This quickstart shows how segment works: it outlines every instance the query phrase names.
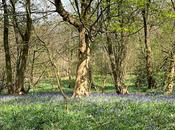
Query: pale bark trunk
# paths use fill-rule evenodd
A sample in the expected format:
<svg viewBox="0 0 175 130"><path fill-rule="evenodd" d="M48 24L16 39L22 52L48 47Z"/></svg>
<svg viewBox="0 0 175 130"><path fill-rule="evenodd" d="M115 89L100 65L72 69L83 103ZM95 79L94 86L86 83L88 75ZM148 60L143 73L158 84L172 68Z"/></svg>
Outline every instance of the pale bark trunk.
<svg viewBox="0 0 175 130"><path fill-rule="evenodd" d="M88 18L87 20L89 14L92 2L93 1L88 0L84 0L79 3L76 1L75 0L75 4L77 8L80 20L77 19L68 13L64 8L62 4L61 0L54 0L54 1L56 8L57 11L63 19L64 21L68 22L76 28L79 32L79 62L77 67L76 78L75 87L74 91L73 96L85 96L89 95L90 87L89 73L90 73L89 69L90 51L89 37L87 33L86 32L85 26L86 26L88 22ZM78 6L80 3L80 9L79 6Z"/></svg>
<svg viewBox="0 0 175 130"><path fill-rule="evenodd" d="M172 53L170 61L169 72L167 74L167 79L166 79L164 88L165 94L170 95L173 93L174 81L173 83L175 72L175 55L173 51L173 55ZM175 10L175 2L174 4L173 0L171 0L172 5L174 12Z"/></svg>
<svg viewBox="0 0 175 130"><path fill-rule="evenodd" d="M87 96L89 95L90 87L89 73L89 69L90 53L90 46L88 36L86 33L86 32L85 28L82 28L79 33L79 40L80 38L79 47L79 62L77 68L76 76L76 80L74 92L73 96L77 97L82 96Z"/></svg>
<svg viewBox="0 0 175 130"><path fill-rule="evenodd" d="M171 58L170 62L169 71L167 75L167 79L164 87L165 91L165 94L169 95L172 94L173 90L174 82L173 83L175 71L175 53Z"/></svg>
<svg viewBox="0 0 175 130"><path fill-rule="evenodd" d="M12 73L11 60L9 45L9 39L8 41L9 35L9 24L8 11L7 4L6 0L2 0L3 4L4 12L4 29L3 36L4 34L3 38L4 42L3 40L4 46L5 57L6 67L6 74L7 78L6 81L7 83L6 82L8 89L8 93L11 94L13 93L12 77Z"/></svg>

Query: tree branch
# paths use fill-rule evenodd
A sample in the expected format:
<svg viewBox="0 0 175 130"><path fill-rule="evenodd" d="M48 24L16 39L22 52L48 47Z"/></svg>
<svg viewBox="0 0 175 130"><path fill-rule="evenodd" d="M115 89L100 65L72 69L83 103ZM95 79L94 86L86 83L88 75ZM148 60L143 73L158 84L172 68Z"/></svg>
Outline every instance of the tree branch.
<svg viewBox="0 0 175 130"><path fill-rule="evenodd" d="M65 10L61 1L62 0L54 0L54 5L56 6L56 10L60 15L63 19L64 21L68 22L79 30L82 24L76 19L72 16Z"/></svg>

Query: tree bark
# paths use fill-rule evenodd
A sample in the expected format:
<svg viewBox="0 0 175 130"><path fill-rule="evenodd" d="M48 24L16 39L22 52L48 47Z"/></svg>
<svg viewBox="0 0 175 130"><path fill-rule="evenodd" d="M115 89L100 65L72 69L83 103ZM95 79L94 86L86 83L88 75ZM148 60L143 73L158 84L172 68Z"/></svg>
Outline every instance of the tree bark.
<svg viewBox="0 0 175 130"><path fill-rule="evenodd" d="M17 60L16 75L15 83L16 89L16 93L23 92L25 92L24 85L25 74L27 62L28 57L29 45L27 44L29 44L27 41L23 43L23 49L20 51L22 51Z"/></svg>
<svg viewBox="0 0 175 130"><path fill-rule="evenodd" d="M114 34L107 31L106 35L107 41L106 41L107 46L107 50L109 57L110 60L112 73L115 86L116 90L116 93L121 94L128 94L127 86L124 85L123 77L124 73L124 70L123 63L126 57L126 44L124 40L124 33L123 31L117 32L117 33L119 37L115 37L115 40L116 43L114 45L114 40L112 40L111 36L114 35ZM107 21L109 25L111 21L110 13L111 13L110 5L111 0L106 0L107 6L106 15L107 13ZM123 20L122 11L120 10L122 3L122 2L118 4L118 13L121 20L119 20L120 26L122 30L123 28ZM116 41L117 38L118 41Z"/></svg>
<svg viewBox="0 0 175 130"><path fill-rule="evenodd" d="M143 21L144 29L144 41L146 52L146 66L147 76L148 88L150 89L154 87L155 87L155 79L153 77L153 73L152 58L152 52L151 47L150 36L149 32L150 30L148 28L148 17L149 7L150 1L148 0L148 1L145 6L145 8L146 9L142 10Z"/></svg>
<svg viewBox="0 0 175 130"><path fill-rule="evenodd" d="M6 84L8 88L8 93L11 94L13 93L12 78L12 71L11 62L11 58L9 46L9 39L8 41L9 35L9 22L8 13L7 2L6 0L2 0L3 5L4 9L4 31L3 36L4 34L3 38L4 42L3 40L4 46L5 57L6 69L6 75L7 79L6 80Z"/></svg>
<svg viewBox="0 0 175 130"><path fill-rule="evenodd" d="M116 93L121 94L127 94L129 93L127 89L127 87L128 86L124 85L123 77L123 73L124 69L122 64L123 64L125 57L122 57L122 54L116 54L114 53L114 49L115 49L117 48L113 47L112 43L111 34L109 33L106 34L107 38L107 50L110 60L112 73L115 86L116 90ZM126 53L122 51L121 53Z"/></svg>
<svg viewBox="0 0 175 130"><path fill-rule="evenodd" d="M25 32L21 31L24 30L20 28L17 21L16 14L16 9L14 1L10 0L11 6L12 4L13 16L13 22L15 34L17 47L17 54L16 69L15 86L15 94L23 94L27 93L29 89L27 90L24 89L24 84L25 74L27 63L29 48L29 42L31 34L32 26L32 22L31 15L30 4L31 6L30 0L26 0L25 8L26 14L26 25ZM19 38L20 37L22 38Z"/></svg>
<svg viewBox="0 0 175 130"><path fill-rule="evenodd" d="M79 32L79 62L77 66L76 76L76 80L75 85L73 96L77 97L82 96L87 96L89 95L90 87L90 81L89 72L90 66L89 68L90 52L90 48L89 37L86 30L87 26L85 29L86 24L88 23L87 18L90 11L90 5L92 1L90 0L86 0L80 1L80 3L77 2L79 1L75 1L75 3L77 7L79 18L79 20L74 17L67 12L64 8L62 4L61 0L54 0L57 12L58 12L63 19L65 21L74 26ZM81 12L79 9L79 3L80 4Z"/></svg>
<svg viewBox="0 0 175 130"><path fill-rule="evenodd" d="M89 94L90 83L89 70L90 53L90 47L88 35L86 33L86 29L84 28L82 28L79 33L79 62L77 68L76 76L76 80L74 92L73 96L77 97L78 96L88 96Z"/></svg>
<svg viewBox="0 0 175 130"><path fill-rule="evenodd" d="M169 66L169 70L167 74L167 78L165 82L164 90L166 95L171 95L173 92L174 81L173 83L174 79L175 69L175 55L174 51L171 53L170 65ZM175 12L175 4L173 0L171 0L172 7ZM174 49L174 47L172 48Z"/></svg>
<svg viewBox="0 0 175 130"><path fill-rule="evenodd" d="M172 94L173 90L174 82L173 83L175 71L175 54L172 56L171 57L169 69L169 71L167 75L167 79L164 87L165 91L165 94L169 95Z"/></svg>

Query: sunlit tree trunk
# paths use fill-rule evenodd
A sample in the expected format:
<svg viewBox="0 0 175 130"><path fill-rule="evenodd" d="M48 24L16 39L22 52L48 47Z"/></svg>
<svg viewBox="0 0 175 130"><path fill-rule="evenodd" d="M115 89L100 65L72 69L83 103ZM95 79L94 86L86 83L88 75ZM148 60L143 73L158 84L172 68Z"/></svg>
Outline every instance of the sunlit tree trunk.
<svg viewBox="0 0 175 130"><path fill-rule="evenodd" d="M88 35L87 36L85 28L82 28L79 33L79 61L77 69L76 77L76 81L75 85L76 84L74 92L74 96L80 96L89 95L90 82L89 71L90 54L90 47Z"/></svg>
<svg viewBox="0 0 175 130"><path fill-rule="evenodd" d="M12 78L12 74L11 59L9 45L9 22L8 13L7 2L6 0L2 0L2 2L4 10L4 30L3 35L4 35L3 39L4 47L5 56L6 70L6 84L8 88L8 93L11 94L13 93Z"/></svg>
<svg viewBox="0 0 175 130"><path fill-rule="evenodd" d="M170 62L169 71L167 75L167 79L164 87L165 91L165 94L169 95L172 94L173 90L174 82L173 83L175 72L175 53L171 58Z"/></svg>
<svg viewBox="0 0 175 130"><path fill-rule="evenodd" d="M68 22L69 23L75 27L78 30L79 34L79 59L77 67L76 76L75 88L74 91L73 96L77 97L81 96L85 96L89 95L90 87L90 79L89 72L90 66L89 68L90 52L90 46L89 37L87 31L85 27L88 22L87 19L90 9L91 0L84 0L79 2L76 0L75 1L75 5L76 5L80 21L68 13L64 8L62 4L61 0L55 0L55 4L57 12L60 14L64 21ZM80 4L80 8L79 6Z"/></svg>
<svg viewBox="0 0 175 130"><path fill-rule="evenodd" d="M167 79L166 79L164 88L165 94L170 95L173 93L174 80L175 70L175 54L173 50L171 53L170 62L169 69L167 75ZM171 0L172 7L175 12L175 4L173 0ZM172 48L174 49L174 45Z"/></svg>

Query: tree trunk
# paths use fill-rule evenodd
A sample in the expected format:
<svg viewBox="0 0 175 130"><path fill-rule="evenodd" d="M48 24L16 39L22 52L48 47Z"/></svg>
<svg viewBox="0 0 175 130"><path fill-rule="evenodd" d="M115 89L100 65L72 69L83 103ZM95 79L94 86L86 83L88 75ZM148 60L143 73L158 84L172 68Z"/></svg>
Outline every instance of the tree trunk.
<svg viewBox="0 0 175 130"><path fill-rule="evenodd" d="M150 1L148 0L148 1L145 6L145 8L142 12L143 19L144 31L144 40L146 52L146 64L147 76L148 88L150 89L154 87L155 87L155 81L153 77L153 73L152 60L152 52L151 47L150 36L149 32L151 31L148 28L148 17L149 7Z"/></svg>
<svg viewBox="0 0 175 130"><path fill-rule="evenodd" d="M145 41L146 55L146 64L147 76L148 88L150 89L154 87L155 85L155 81L153 77L153 71L152 67L153 69L152 64L152 52L150 43L150 39L147 28L147 25L145 25Z"/></svg>
<svg viewBox="0 0 175 130"><path fill-rule="evenodd" d="M128 92L127 88L124 84L123 79L123 72L122 72L124 68L122 67L122 63L124 59L121 57L120 57L122 55L118 55L114 54L114 50L112 50L117 48L113 48L111 37L111 34L109 33L106 34L107 38L107 49L110 60L112 73L115 86L116 90L116 93L121 94L128 94ZM123 51L122 53L124 53ZM119 59L121 58L123 59ZM120 60L120 63L119 61Z"/></svg>
<svg viewBox="0 0 175 130"><path fill-rule="evenodd" d="M82 96L87 96L89 95L90 87L89 73L89 69L90 53L90 47L88 35L86 34L86 30L87 29L83 28L79 31L79 62L77 68L76 76L76 80L74 92L73 96L77 97Z"/></svg>
<svg viewBox="0 0 175 130"><path fill-rule="evenodd" d="M171 54L170 64L169 68L169 72L167 74L167 79L166 79L164 88L165 94L170 95L173 93L173 88L174 84L173 79L174 81L175 67L175 56L174 51L172 53L174 54ZM175 12L175 4L173 0L171 0L172 7ZM174 47L172 48L174 49Z"/></svg>
<svg viewBox="0 0 175 130"><path fill-rule="evenodd" d="M34 76L33 78L34 74L34 66L36 58L36 52L38 52L34 50L33 53L31 67L30 75L30 79L29 83L30 81L30 86L34 86L33 85L34 80L33 82L34 78Z"/></svg>
<svg viewBox="0 0 175 130"><path fill-rule="evenodd" d="M75 1L75 5L77 9L79 17L79 20L75 17L69 14L64 8L61 0L54 0L55 6L56 6L56 10L60 15L63 19L65 21L69 23L75 27L79 32L79 62L77 67L76 76L75 88L74 91L73 96L77 97L81 96L85 96L89 95L90 87L89 73L90 73L89 69L90 51L89 37L86 33L85 25L88 29L88 24L90 16L90 11L92 2L91 0Z"/></svg>
<svg viewBox="0 0 175 130"><path fill-rule="evenodd" d="M120 32L116 32L119 37L115 37L115 42L118 42L114 44L111 37L113 34L109 32L106 33L107 41L107 50L110 60L112 73L115 86L116 90L116 93L121 94L127 94L128 92L127 88L124 84L123 80L123 76L124 70L123 63L126 56L126 46L124 42L124 32L122 31ZM107 6L108 4L107 9L106 11L108 24L111 22L111 18L110 16L111 10L110 6L111 4L111 0L106 0ZM122 14L123 14L121 9L122 1L118 5L118 14L121 19L119 21L121 29L122 27L123 29L123 23L124 23Z"/></svg>
<svg viewBox="0 0 175 130"><path fill-rule="evenodd" d="M7 77L6 82L7 82L6 84L8 88L8 93L11 94L13 93L12 78L12 74L11 59L9 45L8 36L9 38L9 26L8 11L7 4L6 0L2 0L4 9L4 36L3 38L5 55L6 71L6 75Z"/></svg>
<svg viewBox="0 0 175 130"><path fill-rule="evenodd" d="M31 3L30 0L25 0L26 4L25 3L26 19L26 27L24 28L20 28L18 22L16 15L16 8L15 4L17 4L12 0L10 0L11 6L12 6L13 18L13 23L15 35L17 47L17 54L16 69L15 86L15 94L24 94L28 92L29 91L29 87L26 91L24 88L24 84L25 74L27 62L29 47L29 43L32 29L32 25L31 12L30 7ZM26 31L23 31L24 30Z"/></svg>
<svg viewBox="0 0 175 130"><path fill-rule="evenodd" d="M173 90L174 83L173 83L175 71L175 54L171 57L169 71L167 75L167 79L164 87L165 91L165 94L169 95L172 94Z"/></svg>
<svg viewBox="0 0 175 130"><path fill-rule="evenodd" d="M149 42L145 42L146 48L146 64L147 76L148 88L150 89L155 87L155 81L153 77L152 61L151 48Z"/></svg>
<svg viewBox="0 0 175 130"><path fill-rule="evenodd" d="M29 48L28 41L24 42L23 43L23 47L20 54L17 58L19 59L17 59L16 74L15 84L16 88L15 86L16 90L15 89L16 93L23 92L25 92L24 85L25 74L24 76L26 69L27 61Z"/></svg>

